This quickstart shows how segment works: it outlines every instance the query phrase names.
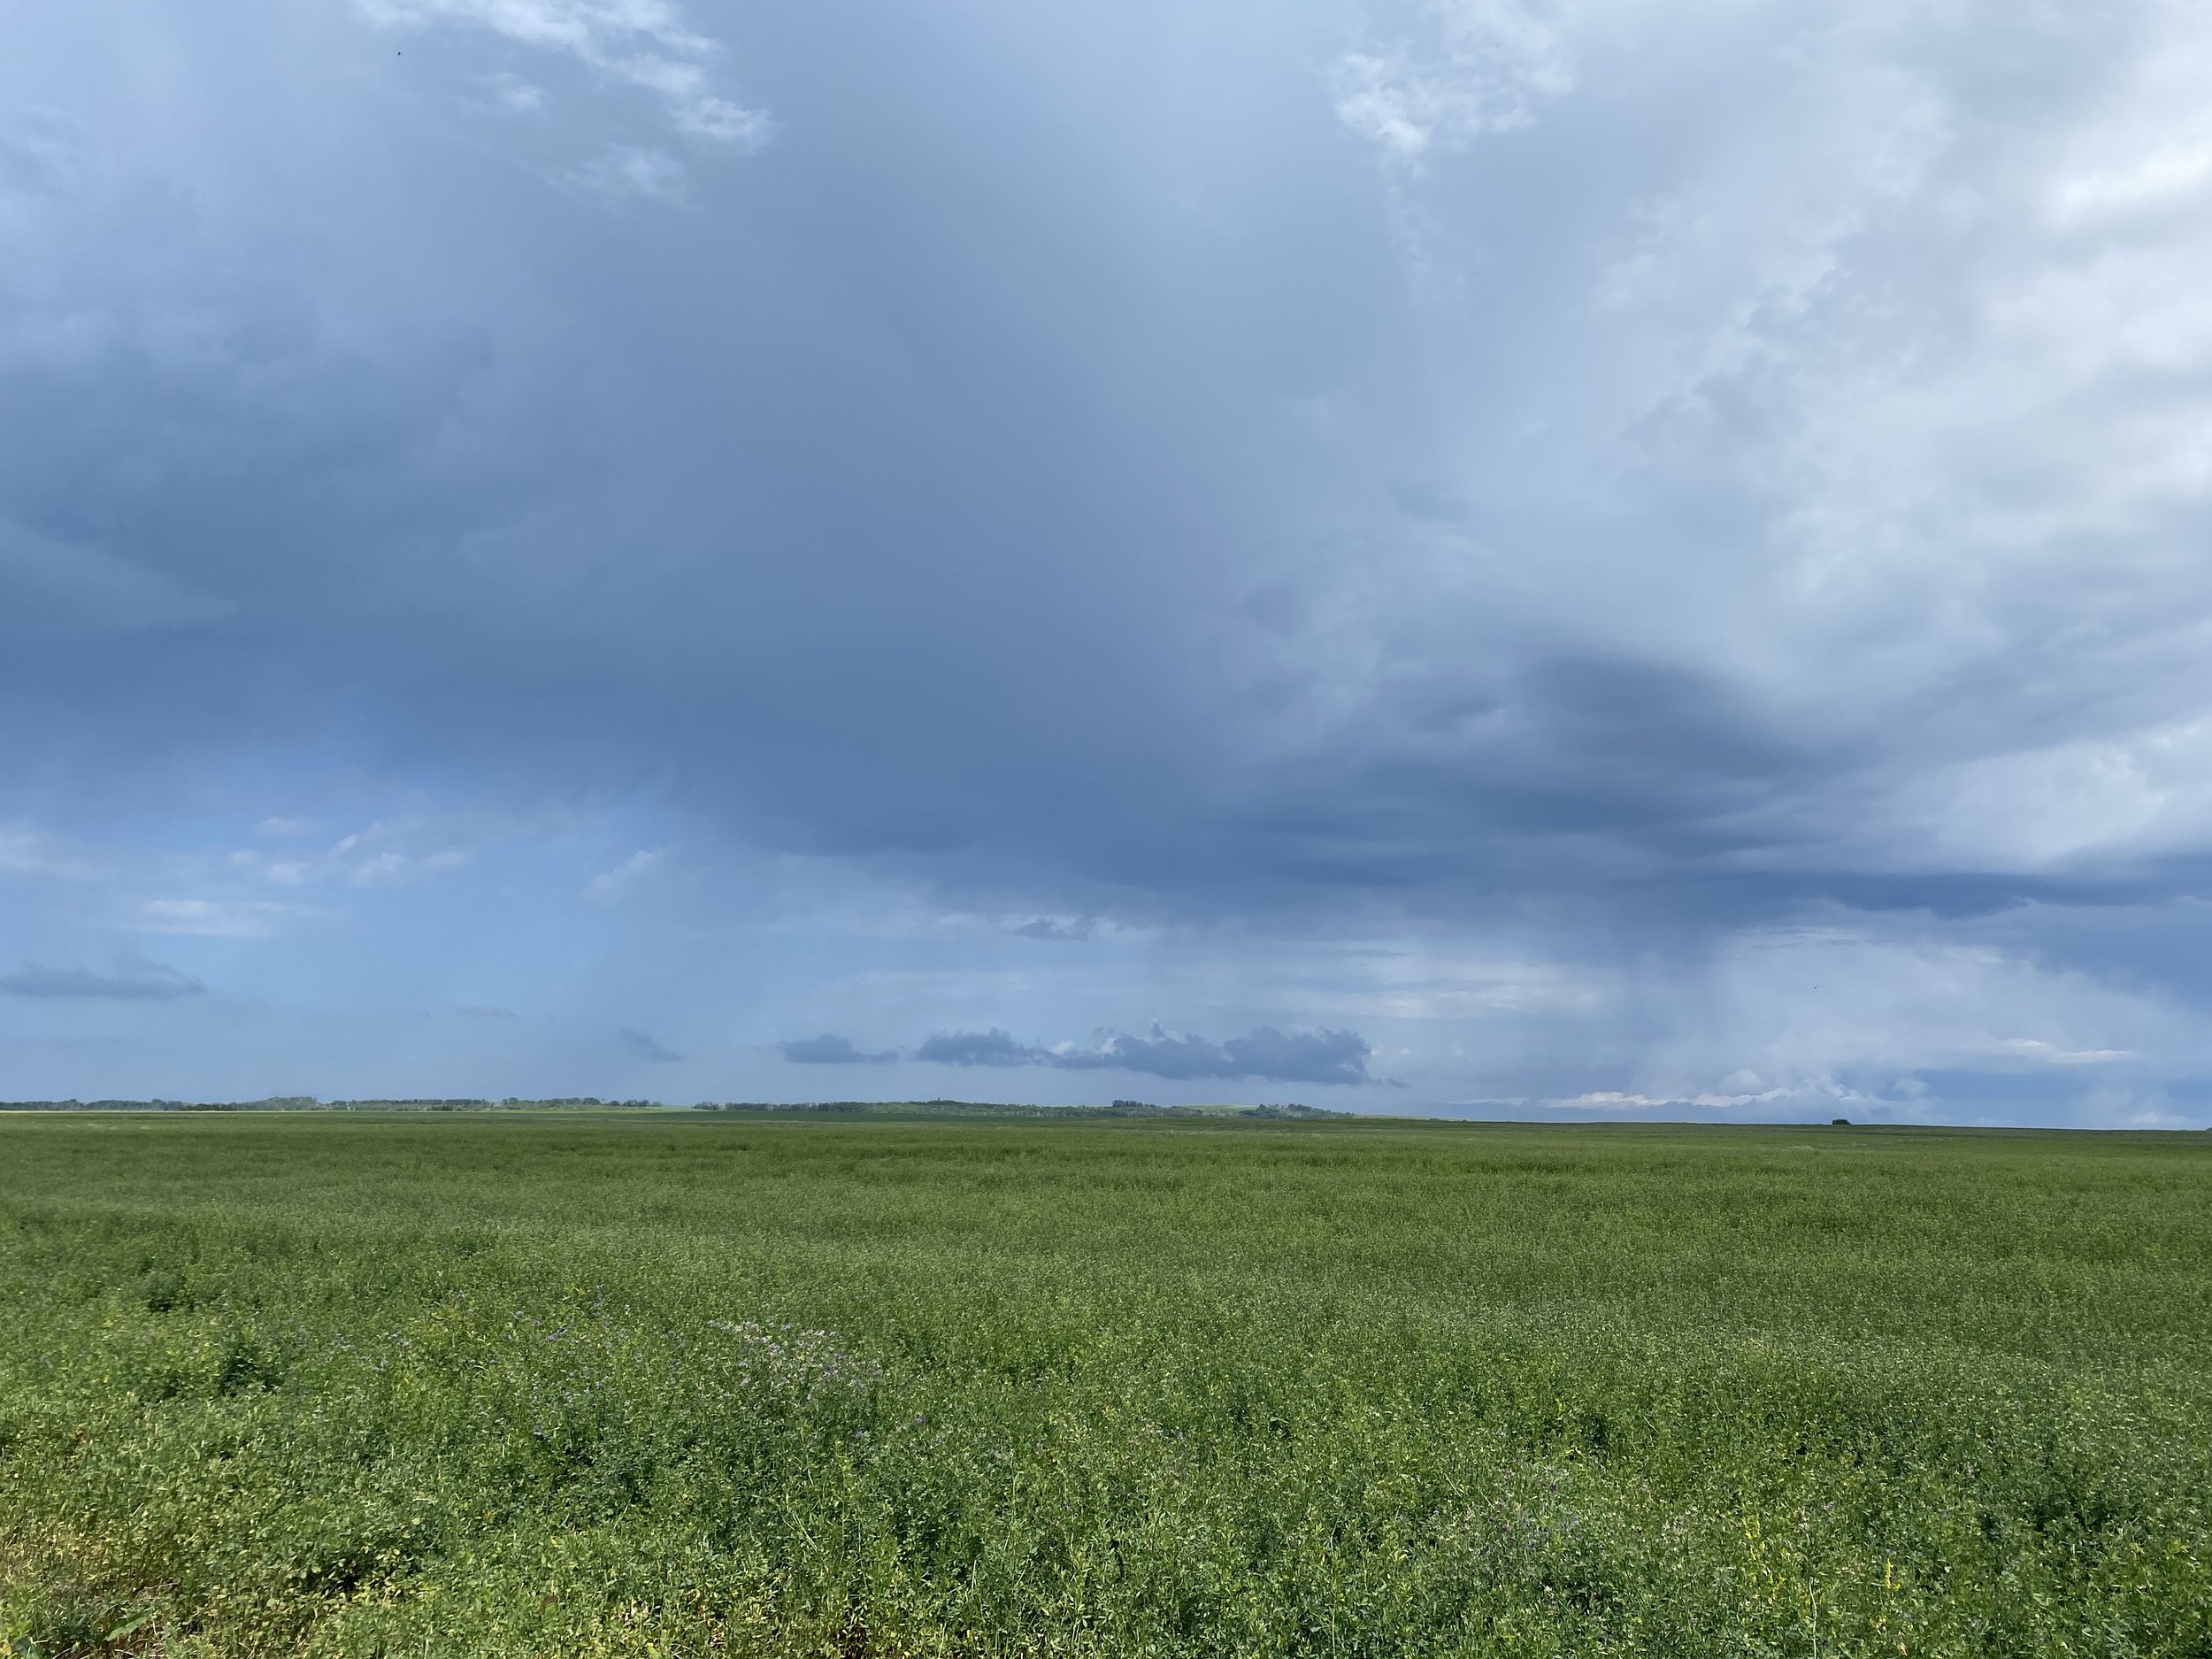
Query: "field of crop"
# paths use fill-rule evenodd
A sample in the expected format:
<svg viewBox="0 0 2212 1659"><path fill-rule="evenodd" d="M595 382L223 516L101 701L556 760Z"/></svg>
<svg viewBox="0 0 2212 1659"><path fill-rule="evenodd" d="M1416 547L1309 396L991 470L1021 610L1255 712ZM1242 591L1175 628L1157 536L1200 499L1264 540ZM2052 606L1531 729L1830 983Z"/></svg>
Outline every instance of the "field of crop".
<svg viewBox="0 0 2212 1659"><path fill-rule="evenodd" d="M0 1645L17 1654L1506 1655L2212 1655L2212 1135L1159 1122L788 1122L728 1116L53 1116L0 1118Z"/></svg>

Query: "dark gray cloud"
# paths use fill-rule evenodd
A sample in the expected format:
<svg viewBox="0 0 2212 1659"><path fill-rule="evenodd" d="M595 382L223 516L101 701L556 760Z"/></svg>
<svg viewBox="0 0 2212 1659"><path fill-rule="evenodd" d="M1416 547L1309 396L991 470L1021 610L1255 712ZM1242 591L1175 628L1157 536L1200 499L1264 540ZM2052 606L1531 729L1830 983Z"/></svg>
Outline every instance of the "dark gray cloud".
<svg viewBox="0 0 2212 1659"><path fill-rule="evenodd" d="M617 1033L618 1040L626 1050L639 1058L657 1064L670 1064L681 1062L685 1056L668 1048L648 1033L634 1028L624 1028Z"/></svg>
<svg viewBox="0 0 2212 1659"><path fill-rule="evenodd" d="M1119 1069L1179 1080L1244 1079L1339 1085L1368 1084L1367 1062L1372 1051L1365 1039L1351 1031L1286 1032L1263 1026L1246 1035L1215 1043L1196 1035L1171 1036L1156 1029L1148 1039L1116 1034L1100 1050L1054 1056L1051 1064L1079 1069Z"/></svg>
<svg viewBox="0 0 2212 1659"><path fill-rule="evenodd" d="M1217 1043L1196 1035L1171 1035L1156 1027L1147 1039L1116 1033L1096 1048L1056 1048L1022 1045L1003 1031L942 1033L932 1037L913 1053L916 1061L967 1066L1041 1066L1071 1071L1127 1071L1174 1080L1249 1079L1359 1086L1372 1081L1365 1069L1372 1049L1364 1038L1351 1031L1285 1032L1271 1026Z"/></svg>
<svg viewBox="0 0 2212 1659"><path fill-rule="evenodd" d="M2060 564L1985 615L1980 641L1882 673L1891 580L1858 611L1802 613L1770 577L1828 557L1792 527L1872 507L1803 467L1795 434L1834 418L1882 294L1971 153L1897 159L1929 195L1870 198L1864 167L1825 149L1840 109L1761 114L1870 216L1825 288L1792 313L1782 266L1816 254L1770 245L1728 142L1672 138L1594 199L1560 204L1549 181L1590 156L1624 157L1777 43L1776 27L1718 20L1702 65L1592 60L1591 97L1531 97L1518 139L1485 148L1456 58L1375 59L1340 83L1240 79L1249 108L1190 111L1172 181L1134 144L1104 167L1075 135L1032 122L1011 44L880 11L871 22L1028 135L1000 145L944 124L941 76L891 76L803 26L698 6L691 27L775 65L788 142L754 154L634 99L611 154L664 154L694 211L611 213L553 191L515 196L496 120L458 157L448 127L379 103L393 165L436 173L436 191L396 193L282 92L214 120L199 174L118 145L101 81L17 137L19 189L50 262L18 295L28 327L65 329L46 294L81 292L108 326L0 388L0 580L17 582L27 688L73 664L58 723L20 735L55 767L120 746L173 759L245 729L309 748L341 726L498 789L654 788L720 833L823 853L895 856L967 888L1118 889L1121 907L1221 916L1393 893L1483 916L1535 895L1575 903L1622 887L1672 926L1782 914L1827 896L1883 904L1896 879L2024 895L2045 872L1934 856L1910 808L1844 846L1838 811L2100 722L2143 663L2066 655L2067 593L2111 574ZM1770 296L1757 361L1631 383L1620 364L1698 359L1705 318L1740 315L1739 281ZM1433 312L1410 294L1378 214L1389 196L1423 204L1425 269L1466 253L1461 309ZM206 81L252 73L256 8L242 4L176 45ZM441 50L527 70L504 11L453 6ZM217 188L273 123L302 134L265 208ZM1913 65L1938 104L1978 96L1929 38L1852 44ZM2048 104L1983 111L1997 123L2047 125L2095 95L2053 42ZM1409 356L1417 339L1484 372L1432 397ZM1947 475L1930 511L1990 518L1989 483ZM1735 227L1741 277L1704 265L1700 212ZM687 92L733 134L755 92ZM1584 341L1585 295L1602 290L1624 340ZM1461 243L1501 217L1519 226L1509 260ZM198 214L137 211L157 184L205 198ZM2053 671L2098 680L2070 716L2046 693ZM1550 487L1596 466L1613 480L1602 501ZM1932 307L1977 271L1932 273ZM1270 157L1242 176L1231 130ZM603 157L588 151L546 164L563 180ZM2162 543L2195 521L2169 514L2144 533ZM1412 142L1426 172L1389 173Z"/></svg>
<svg viewBox="0 0 2212 1659"><path fill-rule="evenodd" d="M103 973L81 968L53 967L29 962L12 973L0 973L0 993L24 997L93 998L127 1001L165 1001L204 994L207 988L202 981L174 968L129 952L119 956L115 972Z"/></svg>
<svg viewBox="0 0 2212 1659"><path fill-rule="evenodd" d="M813 1038L780 1041L776 1046L785 1062L796 1064L881 1064L895 1061L899 1057L895 1051L866 1052L858 1048L848 1037L826 1033Z"/></svg>
<svg viewBox="0 0 2212 1659"><path fill-rule="evenodd" d="M933 1034L914 1050L911 1057L918 1062L969 1067L1002 1067L1049 1064L1046 1051L1020 1044L1002 1029L984 1032L956 1032Z"/></svg>
<svg viewBox="0 0 2212 1659"><path fill-rule="evenodd" d="M1237 1041L1122 1037L1125 1064L1167 1079L1364 1074L1365 1055L1266 1048L1297 1021L1417 1053L1439 1095L1517 1088L1688 1099L1829 1086L1847 1064L1954 1077L2018 1040L2193 1076L2212 986L2185 940L2212 882L2205 427L2212 417L2212 183L2193 159L2212 15L2144 0L2035 14L1992 0L1948 12L1227 0L1202 30L1166 0L1096 9L601 7L480 0L211 1L114 33L94 7L40 8L0 65L0 903L19 952L81 961L119 925L242 941L223 971L341 1025L406 979L383 956L480 969L441 996L548 1014L605 995L689 1031L741 992L761 1024L730 1039L757 1058L777 1029L977 1029L917 1058L1074 1071L1005 1036L1165 1007ZM319 813L362 827L411 813L509 823L537 852L428 871L449 902L327 890L338 867L214 827ZM1849 1041L1807 981L1781 1009L1729 964L1814 923L1839 934L1819 997L1861 972ZM760 894L805 890L810 916L699 942ZM1963 987L1935 1032L1886 983ZM647 849L681 846L652 883L606 884ZM1441 960L1409 989L1369 947ZM588 991L541 966L589 961Z"/></svg>
<svg viewBox="0 0 2212 1659"><path fill-rule="evenodd" d="M1084 917L1070 922L1064 922L1048 918L1039 918L1009 930L1018 936L1049 942L1079 941L1092 938L1096 929L1095 918Z"/></svg>

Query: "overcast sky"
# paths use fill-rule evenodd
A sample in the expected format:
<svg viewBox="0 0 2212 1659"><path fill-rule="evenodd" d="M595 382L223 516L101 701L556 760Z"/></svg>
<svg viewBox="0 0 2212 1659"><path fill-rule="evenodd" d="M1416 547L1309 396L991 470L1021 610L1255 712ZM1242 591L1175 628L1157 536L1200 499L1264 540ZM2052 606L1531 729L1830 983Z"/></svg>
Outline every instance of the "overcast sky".
<svg viewBox="0 0 2212 1659"><path fill-rule="evenodd" d="M835 6L691 0L0 0L0 1097L562 1094L694 1099L1295 1100L1337 1109L2203 1126L2212 1117L2212 13L2200 0L2023 8L2012 0L859 1Z"/></svg>

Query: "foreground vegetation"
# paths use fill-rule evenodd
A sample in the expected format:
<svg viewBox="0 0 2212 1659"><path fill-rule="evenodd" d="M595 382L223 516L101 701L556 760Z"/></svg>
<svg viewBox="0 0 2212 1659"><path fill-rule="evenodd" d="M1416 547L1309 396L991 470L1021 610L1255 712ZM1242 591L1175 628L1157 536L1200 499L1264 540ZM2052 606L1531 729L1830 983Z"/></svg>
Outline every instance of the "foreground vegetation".
<svg viewBox="0 0 2212 1659"><path fill-rule="evenodd" d="M0 1639L19 1654L1625 1655L2212 1655L2212 1137L1132 1121L1079 1124L780 1120L720 1114L582 1118L24 1115L0 1121Z"/></svg>

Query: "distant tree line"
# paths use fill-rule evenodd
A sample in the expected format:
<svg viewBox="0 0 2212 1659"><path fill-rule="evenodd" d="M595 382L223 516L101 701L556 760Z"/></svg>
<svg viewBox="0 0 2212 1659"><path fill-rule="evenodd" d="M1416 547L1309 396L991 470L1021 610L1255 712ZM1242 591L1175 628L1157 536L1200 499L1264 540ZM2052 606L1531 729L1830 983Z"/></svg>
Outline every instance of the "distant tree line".
<svg viewBox="0 0 2212 1659"><path fill-rule="evenodd" d="M204 1102L160 1098L0 1102L0 1111L465 1111L579 1109L613 1110L663 1109L661 1102L646 1100L604 1101L596 1097L505 1098L495 1101L480 1097L342 1099L324 1102L314 1096L280 1096L245 1102Z"/></svg>
<svg viewBox="0 0 2212 1659"><path fill-rule="evenodd" d="M1046 1119L1152 1118L1199 1118L1233 1117L1273 1119L1321 1119L1349 1118L1349 1114L1292 1103L1248 1106L1162 1106L1133 1100L1116 1100L1107 1106L1011 1104L934 1099L913 1102L700 1102L694 1110L710 1112L767 1115L865 1116L909 1115L992 1117Z"/></svg>
<svg viewBox="0 0 2212 1659"><path fill-rule="evenodd" d="M666 1103L644 1099L605 1100L596 1097L534 1097L369 1098L323 1101L314 1096L276 1096L245 1102L191 1102L162 1098L0 1102L0 1112L464 1112L533 1110L670 1110ZM1015 1118L1044 1119L1154 1118L1247 1118L1266 1119L1328 1119L1352 1116L1296 1103L1244 1106L1162 1106L1134 1100L1115 1100L1108 1106L1062 1106L979 1102L939 1099L918 1102L699 1102L693 1110L772 1115L859 1116L911 1115Z"/></svg>

